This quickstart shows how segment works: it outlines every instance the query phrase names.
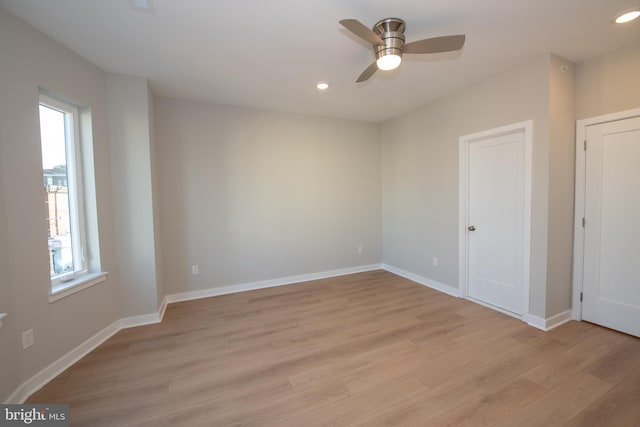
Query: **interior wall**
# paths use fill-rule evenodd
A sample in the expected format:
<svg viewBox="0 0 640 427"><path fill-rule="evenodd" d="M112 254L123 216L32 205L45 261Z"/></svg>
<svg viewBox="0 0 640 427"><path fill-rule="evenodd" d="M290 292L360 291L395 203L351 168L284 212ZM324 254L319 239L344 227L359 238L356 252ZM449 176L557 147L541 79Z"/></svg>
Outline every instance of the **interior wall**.
<svg viewBox="0 0 640 427"><path fill-rule="evenodd" d="M640 43L627 48L609 53L578 64L576 75L576 120L584 119L640 107L640 86L638 82L638 76L640 72Z"/></svg>
<svg viewBox="0 0 640 427"><path fill-rule="evenodd" d="M530 313L544 318L546 293L547 227L549 156L548 138L549 132L549 55L544 55L531 62L505 72L479 84L446 97L412 112L384 123L381 129L383 171L383 262L390 265L453 288L458 288L458 141L460 136L532 119L533 123L533 155L532 230ZM432 257L439 257L438 267L432 265Z"/></svg>
<svg viewBox="0 0 640 427"><path fill-rule="evenodd" d="M307 116L163 98L156 98L156 129L164 276L167 293L191 291L379 263L381 259L380 154L377 124ZM192 275L191 265L199 265L199 275ZM363 254L358 253L357 246L363 246Z"/></svg>
<svg viewBox="0 0 640 427"><path fill-rule="evenodd" d="M2 335L12 333L14 337L3 337L3 348L6 343L18 353L18 364L0 363L0 371L13 370L20 384L119 318L118 289L112 222L110 170L106 107L106 84L103 72L77 55L0 9L0 94L1 169L4 179L4 190L0 204L6 224L6 235L1 242L7 252L2 271L2 289L10 288L13 298L11 306L5 307L15 328L0 331ZM93 118L93 134L100 247L103 269L110 273L106 281L53 303L48 303L47 295L50 289L49 264L42 192L42 170L38 113L39 87L65 96L91 109ZM35 344L27 350L22 350L19 334L29 329L34 329Z"/></svg>
<svg viewBox="0 0 640 427"><path fill-rule="evenodd" d="M155 96L150 85L147 83L147 106L149 121L148 121L150 152L150 161L152 197L154 249L156 286L157 291L156 306L160 306L165 295L163 271L162 248L161 243L160 210L159 200L160 194L160 190L158 182L158 166L155 127Z"/></svg>
<svg viewBox="0 0 640 427"><path fill-rule="evenodd" d="M562 313L571 306L571 295L573 252L574 194L575 158L575 65L556 55L551 55L549 71L549 118L550 122L549 145L549 197L548 220L547 277L546 318Z"/></svg>
<svg viewBox="0 0 640 427"><path fill-rule="evenodd" d="M19 385L19 371L14 368L19 366L18 355L19 342L15 327L15 320L13 315L2 320L3 326L0 330L0 372L0 402L4 402ZM13 300L13 291L7 278L9 275L9 267L8 263L9 251L7 232L7 225L4 206L3 204L0 209L0 313L12 313L14 305ZM6 179L1 168L0 170L0 201L4 201L4 183ZM0 143L0 158L4 158L3 145ZM3 131L0 127L0 140L4 139Z"/></svg>
<svg viewBox="0 0 640 427"><path fill-rule="evenodd" d="M149 102L149 87L145 78L108 73L107 77L109 129L111 150L113 196L113 215L116 238L116 250L121 288L120 297L123 317L155 313L158 308L157 302L159 298L157 286L155 244L151 155L151 145Z"/></svg>

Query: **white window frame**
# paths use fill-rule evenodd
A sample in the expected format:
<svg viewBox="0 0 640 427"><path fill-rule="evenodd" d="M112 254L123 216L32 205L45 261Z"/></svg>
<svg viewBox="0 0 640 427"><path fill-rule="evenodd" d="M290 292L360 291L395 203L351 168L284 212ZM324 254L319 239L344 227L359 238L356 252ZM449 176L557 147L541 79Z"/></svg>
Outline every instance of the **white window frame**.
<svg viewBox="0 0 640 427"><path fill-rule="evenodd" d="M106 280L106 273L102 272L94 273L90 272L88 260L87 229L85 217L86 210L84 193L82 159L82 143L80 133L80 113L78 107L62 100L40 93L39 104L63 113L65 120L65 145L67 168L70 232L71 232L73 260L74 268L72 272L65 273L51 277L49 297L49 302L55 301Z"/></svg>

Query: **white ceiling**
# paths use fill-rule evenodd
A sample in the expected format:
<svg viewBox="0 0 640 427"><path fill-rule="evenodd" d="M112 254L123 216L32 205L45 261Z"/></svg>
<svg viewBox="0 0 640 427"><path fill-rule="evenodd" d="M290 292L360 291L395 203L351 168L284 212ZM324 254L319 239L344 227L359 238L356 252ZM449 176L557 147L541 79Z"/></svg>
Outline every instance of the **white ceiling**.
<svg viewBox="0 0 640 427"><path fill-rule="evenodd" d="M156 95L368 121L382 121L408 111L547 52L553 52L576 63L640 41L640 22L614 26L610 21L618 12L640 5L640 0L325 0L312 2L301 0L151 0L154 13L135 11L128 0L0 0L0 5L106 71L148 77ZM400 69L389 72L377 72L367 83L355 84L355 78L374 60L370 47L337 24L339 19L356 18L368 26L385 17L399 17L407 22L406 38L408 42L429 37L463 33L468 36L464 49L457 53L404 57ZM317 92L315 82L326 79L332 86L325 92Z"/></svg>

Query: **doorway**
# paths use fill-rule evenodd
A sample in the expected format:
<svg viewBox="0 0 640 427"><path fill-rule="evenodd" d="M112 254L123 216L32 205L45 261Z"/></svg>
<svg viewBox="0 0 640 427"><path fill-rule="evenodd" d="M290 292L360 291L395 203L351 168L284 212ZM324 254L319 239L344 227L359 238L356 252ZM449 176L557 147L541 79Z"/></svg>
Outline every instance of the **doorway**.
<svg viewBox="0 0 640 427"><path fill-rule="evenodd" d="M640 109L578 121L577 133L578 139L576 155L576 223L575 238L573 318L582 319L640 337L640 281L637 266L640 255L640 230L634 223L640 216L640 169L637 164L640 154Z"/></svg>
<svg viewBox="0 0 640 427"><path fill-rule="evenodd" d="M528 121L460 137L459 200L459 273L460 287L463 296L473 301L513 316L521 318L528 313L529 283L532 138L532 122Z"/></svg>

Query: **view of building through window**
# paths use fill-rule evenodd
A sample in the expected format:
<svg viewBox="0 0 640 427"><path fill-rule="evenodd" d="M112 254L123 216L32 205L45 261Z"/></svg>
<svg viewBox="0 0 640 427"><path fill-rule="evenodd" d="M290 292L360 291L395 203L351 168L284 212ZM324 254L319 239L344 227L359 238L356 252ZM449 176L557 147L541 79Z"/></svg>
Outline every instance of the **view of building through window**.
<svg viewBox="0 0 640 427"><path fill-rule="evenodd" d="M69 178L67 172L67 142L70 136L68 113L40 104L40 122L43 170L44 198L48 239L51 278L75 271L72 236L71 211L69 192Z"/></svg>

